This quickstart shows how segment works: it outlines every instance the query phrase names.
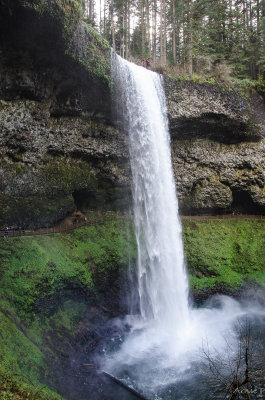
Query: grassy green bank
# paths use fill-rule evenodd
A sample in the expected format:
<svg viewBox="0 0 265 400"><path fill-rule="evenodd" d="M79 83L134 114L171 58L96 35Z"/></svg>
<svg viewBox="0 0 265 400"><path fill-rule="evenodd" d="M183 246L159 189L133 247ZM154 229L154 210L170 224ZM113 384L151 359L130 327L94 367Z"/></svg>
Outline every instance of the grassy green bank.
<svg viewBox="0 0 265 400"><path fill-rule="evenodd" d="M47 359L52 359L55 366L59 363L63 348L74 339L79 326L91 303L98 304L104 296L116 296L119 289L119 277L122 271L126 271L129 259L135 263L136 255L136 247L131 224L115 218L113 213L113 220L81 228L69 233L27 237L0 239L0 323L0 398L5 400L36 399L62 399L51 387L56 386L56 379ZM235 291L248 284L257 284L265 286L265 221L253 219L195 220L183 220L183 234L186 259L190 277L191 288L196 292L228 290Z"/></svg>
<svg viewBox="0 0 265 400"><path fill-rule="evenodd" d="M221 290L236 291L242 287L254 284L265 286L265 220L255 219L240 219L232 218L230 219L192 219L183 221L183 233L185 253L190 279L191 288L196 292L203 290Z"/></svg>
<svg viewBox="0 0 265 400"><path fill-rule="evenodd" d="M53 383L55 379L52 371L46 361L48 357L53 359L53 363L60 362L61 342L63 346L74 337L75 332L87 309L87 305L92 302L98 303L108 287L118 286L119 272L127 266L129 257L135 257L135 242L127 239L133 237L127 224L120 220L114 220L81 228L70 233L16 238L0 239L1 254L0 259L0 393L0 399L62 399L59 395L48 387L47 382ZM56 354L53 346L56 342Z"/></svg>

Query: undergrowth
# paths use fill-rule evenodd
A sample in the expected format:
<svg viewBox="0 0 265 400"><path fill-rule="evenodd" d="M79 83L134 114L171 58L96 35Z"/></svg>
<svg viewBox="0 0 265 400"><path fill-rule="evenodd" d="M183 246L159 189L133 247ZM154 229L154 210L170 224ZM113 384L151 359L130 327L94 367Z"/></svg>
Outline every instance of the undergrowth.
<svg viewBox="0 0 265 400"><path fill-rule="evenodd" d="M191 287L195 290L207 288L215 288L217 289L226 288L235 290L248 281L256 282L265 286L265 222L257 219L236 219L212 220L187 220L183 222L183 234L186 259L190 276Z"/></svg>
<svg viewBox="0 0 265 400"><path fill-rule="evenodd" d="M77 229L70 233L0 239L1 254L0 265L0 398L7 400L38 399L53 400L62 398L51 389L55 378L54 373L48 366L46 356L50 355L55 362L60 363L60 355L74 336L79 323L85 315L90 297L97 299L100 283L108 277L105 291L110 290L123 269L127 268L130 258L132 266L136 264L136 245L131 223L125 223L121 220L116 220L113 212L113 220ZM265 238L264 221L252 219L198 220L183 220L183 232L186 261L190 275L191 288L198 292L205 289L221 290L226 288L236 290L247 282L252 282L265 285ZM75 298L69 298L69 292L78 294ZM54 338L56 338L57 351L54 353Z"/></svg>
<svg viewBox="0 0 265 400"><path fill-rule="evenodd" d="M135 257L135 243L129 227L125 226L123 221L115 220L92 226L86 226L70 233L27 237L10 238L6 239L0 238L1 255L0 260L0 369L0 398L13 400L18 399L41 399L50 400L62 398L45 383L54 381L53 371L48 368L46 361L47 354L51 353L54 337L57 337L58 354L60 354L60 344L73 336L77 325L82 318L87 308L86 295L94 296L101 277L116 275L116 271L128 264L128 257ZM77 299L67 298L75 292ZM52 357L56 360L57 355L53 353ZM80 299L81 294L86 296Z"/></svg>

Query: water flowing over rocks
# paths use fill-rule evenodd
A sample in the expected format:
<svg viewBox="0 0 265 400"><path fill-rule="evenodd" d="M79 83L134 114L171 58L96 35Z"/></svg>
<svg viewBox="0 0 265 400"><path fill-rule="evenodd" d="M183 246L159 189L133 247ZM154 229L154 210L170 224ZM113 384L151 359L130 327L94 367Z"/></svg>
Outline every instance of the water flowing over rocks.
<svg viewBox="0 0 265 400"><path fill-rule="evenodd" d="M38 3L0 0L0 49L1 53L0 70L1 75L0 92L1 169L0 192L0 226L20 224L38 226L51 225L79 207L74 200L82 197L81 203L90 208L100 207L114 209L127 207L130 202L130 190L131 174L128 162L128 137L111 118L109 62L109 46L93 29L81 22L74 4L70 2L64 5L54 0L48 4L43 0ZM170 124L173 163L181 214L211 214L227 212L264 214L265 208L264 185L265 181L264 129L265 113L264 100L253 90L214 84L176 81L168 78L165 82Z"/></svg>

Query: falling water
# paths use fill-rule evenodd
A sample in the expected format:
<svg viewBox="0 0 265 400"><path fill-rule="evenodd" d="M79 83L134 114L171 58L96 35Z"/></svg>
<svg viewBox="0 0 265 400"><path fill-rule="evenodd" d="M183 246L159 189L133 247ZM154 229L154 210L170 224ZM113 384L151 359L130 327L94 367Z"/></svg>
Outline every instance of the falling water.
<svg viewBox="0 0 265 400"><path fill-rule="evenodd" d="M112 58L112 76L119 99L119 107L122 103L122 112L129 138L130 162L131 162L134 218L135 230L138 252L138 285L141 315L144 320L154 319L168 327L176 327L188 319L188 285L184 265L181 225L178 215L178 207L171 161L170 143L168 127L166 102L163 87L163 81L161 76L124 60L113 53Z"/></svg>
<svg viewBox="0 0 265 400"><path fill-rule="evenodd" d="M128 133L132 178L133 206L135 230L138 252L137 268L138 274L138 287L140 307L140 318L130 318L131 331L125 340L120 340L117 348L106 351L102 367L150 398L161 399L207 399L205 393L200 397L198 393L198 374L194 372L194 366L201 362L202 346L206 341L210 349L217 349L223 354L227 354L227 336L236 343L234 324L236 320L256 312L264 317L264 311L255 311L251 305L241 306L239 302L226 296L219 296L211 301L203 308L197 309L188 306L188 285L184 262L181 226L178 214L178 206L171 163L170 144L167 116L167 111L162 76L126 61L112 52L112 79L114 96L116 104L117 120L121 119L122 127ZM194 382L195 388L189 388L190 382ZM180 392L185 387L189 392Z"/></svg>

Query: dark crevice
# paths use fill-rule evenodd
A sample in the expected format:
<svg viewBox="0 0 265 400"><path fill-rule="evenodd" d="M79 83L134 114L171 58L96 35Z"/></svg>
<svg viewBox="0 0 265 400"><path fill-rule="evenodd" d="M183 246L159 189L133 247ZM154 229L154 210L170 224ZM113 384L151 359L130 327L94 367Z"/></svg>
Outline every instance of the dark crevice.
<svg viewBox="0 0 265 400"><path fill-rule="evenodd" d="M246 191L240 190L236 190L232 189L233 197L233 201L231 207L231 209L234 213L238 214L251 214L255 215L264 214L265 210L265 208L254 203L253 199L252 199L250 194Z"/></svg>
<svg viewBox="0 0 265 400"><path fill-rule="evenodd" d="M182 140L198 138L205 138L227 144L233 144L243 142L259 142L262 138L260 133L246 123L235 120L223 114L210 113L206 113L197 118L170 118L170 128L172 133L172 137L176 140Z"/></svg>
<svg viewBox="0 0 265 400"><path fill-rule="evenodd" d="M123 187L114 187L111 183L102 181L102 184L99 186L94 188L81 190L75 190L72 194L74 201L76 209L80 211L85 212L89 210L98 210L109 211L126 210L130 207L131 203L131 199L130 188L127 192Z"/></svg>
<svg viewBox="0 0 265 400"><path fill-rule="evenodd" d="M90 209L94 209L96 205L97 201L97 197L95 189L94 191L86 189L87 190L75 190L72 194L76 208L76 209L81 211L84 212Z"/></svg>

